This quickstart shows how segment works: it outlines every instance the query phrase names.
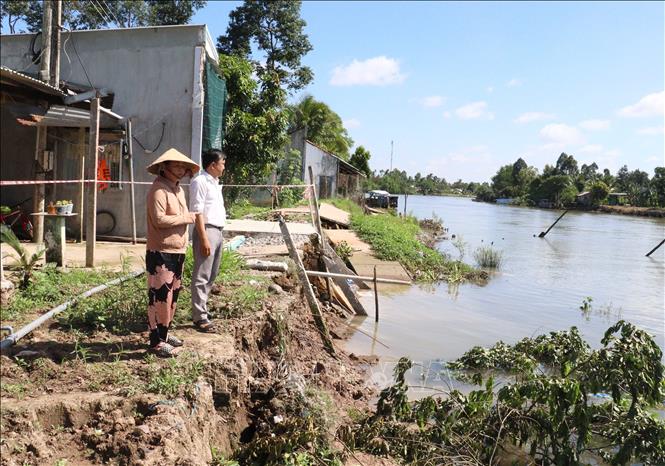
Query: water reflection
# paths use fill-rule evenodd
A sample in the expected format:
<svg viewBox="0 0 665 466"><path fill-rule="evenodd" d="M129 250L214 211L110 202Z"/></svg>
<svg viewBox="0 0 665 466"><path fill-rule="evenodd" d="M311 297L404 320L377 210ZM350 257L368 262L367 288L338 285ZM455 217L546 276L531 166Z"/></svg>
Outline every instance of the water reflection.
<svg viewBox="0 0 665 466"><path fill-rule="evenodd" d="M576 326L593 347L598 347L604 331L619 319L626 319L653 334L660 346L664 347L665 248L661 248L648 259L644 255L665 237L665 219L622 216L570 211L545 238L533 237L547 228L561 212L477 203L461 198L409 196L409 209L419 218L432 217L432 207L452 234L462 237L467 244L465 255L467 261L473 261L473 252L477 247L493 243L493 247L502 251L505 259L502 269L491 277L486 285L458 284L421 285L408 288L397 286L380 288L381 321L375 326L373 318L357 321L356 325L391 348L384 348L362 334L355 335L348 343L349 350L362 354L377 354L389 362L406 355L417 361L453 360L474 345L491 346L498 340L513 343L524 337ZM444 252L456 258L459 252L448 240L437 245ZM374 309L373 296L369 294L360 299L368 309ZM585 313L579 308L587 296L593 299L591 308Z"/></svg>

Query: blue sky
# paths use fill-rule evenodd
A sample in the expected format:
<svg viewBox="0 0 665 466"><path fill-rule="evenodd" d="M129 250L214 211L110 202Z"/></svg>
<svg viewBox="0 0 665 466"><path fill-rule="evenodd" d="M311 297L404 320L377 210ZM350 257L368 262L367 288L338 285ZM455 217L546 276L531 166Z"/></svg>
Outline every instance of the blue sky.
<svg viewBox="0 0 665 466"><path fill-rule="evenodd" d="M326 103L341 116L355 142L370 149L372 169L385 169L390 167L390 142L394 141L393 166L411 173L433 173L450 181L460 178L469 181L488 181L501 164L512 163L520 156L541 170L545 163L553 163L562 151L574 154L580 163L594 161L614 172L624 164L653 173L653 167L665 165L663 125L664 89L664 12L664 2L514 3L484 2L303 2L302 14L313 49L303 60L315 72L315 80L305 91ZM228 14L238 2L211 2L193 18L194 23L207 23L214 40L227 29Z"/></svg>
<svg viewBox="0 0 665 466"><path fill-rule="evenodd" d="M394 143L393 167L405 170L411 175L433 173L448 180L488 181L501 165L514 162L519 156L541 171L546 163L553 164L561 152L573 154L580 163L595 163L614 172L624 164L653 173L654 166L665 166L664 116L665 98L665 2L395 2L305 1L302 6L302 15L313 50L303 60L315 73L314 81L301 94L292 96L294 102L307 93L325 102L341 116L355 143L371 150L371 169L389 169L392 140ZM192 24L207 24L214 40L227 29L228 13L241 2L211 1L193 17Z"/></svg>

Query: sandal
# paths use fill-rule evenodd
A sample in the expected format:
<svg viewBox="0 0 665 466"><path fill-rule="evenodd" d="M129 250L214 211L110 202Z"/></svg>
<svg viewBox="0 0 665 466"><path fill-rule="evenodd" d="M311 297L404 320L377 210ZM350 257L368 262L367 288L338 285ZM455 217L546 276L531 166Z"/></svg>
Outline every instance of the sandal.
<svg viewBox="0 0 665 466"><path fill-rule="evenodd" d="M180 347L184 345L183 341L172 335L168 335L167 340L166 338L166 343L174 347Z"/></svg>
<svg viewBox="0 0 665 466"><path fill-rule="evenodd" d="M153 353L159 357L166 358L175 357L177 354L177 349L168 343L164 342L160 342L159 344L150 348Z"/></svg>
<svg viewBox="0 0 665 466"><path fill-rule="evenodd" d="M205 333L215 333L216 328L214 323L207 319L202 320L194 323L195 328L200 332Z"/></svg>

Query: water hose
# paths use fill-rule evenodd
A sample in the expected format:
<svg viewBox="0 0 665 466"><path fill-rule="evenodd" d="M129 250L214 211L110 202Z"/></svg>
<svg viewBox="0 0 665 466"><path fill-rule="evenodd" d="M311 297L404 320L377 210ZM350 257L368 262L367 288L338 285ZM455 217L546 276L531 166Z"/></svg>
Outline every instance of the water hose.
<svg viewBox="0 0 665 466"><path fill-rule="evenodd" d="M20 329L14 333L12 333L0 342L0 352L15 344L18 340L24 337L53 317L83 299L105 290L110 287L119 284L137 277L145 273L145 270L141 270L111 281L105 284L100 285L85 292L77 296L70 300L63 303L44 314Z"/></svg>

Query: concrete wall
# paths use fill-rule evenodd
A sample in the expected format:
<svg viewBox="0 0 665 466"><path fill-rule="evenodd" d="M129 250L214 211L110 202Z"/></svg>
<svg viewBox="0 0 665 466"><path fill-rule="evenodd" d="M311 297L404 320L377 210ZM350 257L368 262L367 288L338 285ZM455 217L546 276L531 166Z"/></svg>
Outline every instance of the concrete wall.
<svg viewBox="0 0 665 466"><path fill-rule="evenodd" d="M309 181L308 167L311 165L316 186L317 194L321 197L325 197L325 188L323 187L321 177L332 177L332 181L328 195L328 197L335 197L337 189L338 160L321 149L314 145L306 141L304 148L305 153L303 159L303 178L307 184Z"/></svg>
<svg viewBox="0 0 665 466"><path fill-rule="evenodd" d="M132 120L134 136L148 149L153 149L159 144L163 123L165 123L163 139L153 154L143 150L137 143L133 144L135 181L152 182L153 176L147 173L146 167L169 148L174 147L200 163L200 154L191 154L193 113L199 111L194 103L202 99L201 89L195 89L195 72L201 73L200 66L195 67L195 51L199 46L204 58L215 59L212 42L205 26L189 25L141 28L64 32L62 36L63 50L61 57L61 80L89 86L82 64L95 88L106 88L115 93L113 111ZM38 73L38 65L30 65L29 46L32 34L0 36L0 64L12 69L29 73ZM126 236L131 235L131 219L129 187L119 190L108 190L98 195L99 209L112 210L118 224L112 234ZM24 150L16 151L12 149L23 143L20 135L6 134L3 129L2 145L3 179L10 179L4 171L5 158L28 168L34 156L34 141L30 149L33 157L25 158ZM137 235L145 236L145 198L149 185L136 185ZM58 197L75 199L75 186L58 189ZM123 163L123 180L128 180L128 162ZM80 61L74 49L75 44Z"/></svg>

